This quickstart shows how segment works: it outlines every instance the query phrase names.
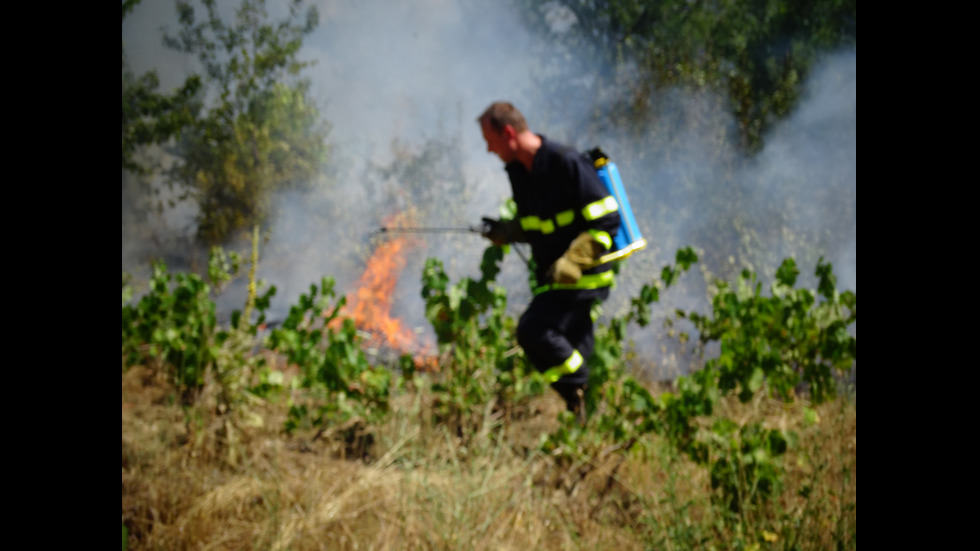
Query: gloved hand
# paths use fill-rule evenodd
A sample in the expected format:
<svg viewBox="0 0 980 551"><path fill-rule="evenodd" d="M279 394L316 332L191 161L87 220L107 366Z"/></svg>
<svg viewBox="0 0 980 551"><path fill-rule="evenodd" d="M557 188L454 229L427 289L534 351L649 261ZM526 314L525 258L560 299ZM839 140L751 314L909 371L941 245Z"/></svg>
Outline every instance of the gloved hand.
<svg viewBox="0 0 980 551"><path fill-rule="evenodd" d="M501 245L506 244L506 232L504 224L498 220L486 217L482 217L483 226L483 230L480 234L492 241L496 245Z"/></svg>
<svg viewBox="0 0 980 551"><path fill-rule="evenodd" d="M483 217L483 230L480 234L491 240L497 246L503 245L514 242L523 242L525 239L518 220L506 220L502 221L486 217Z"/></svg>
<svg viewBox="0 0 980 551"><path fill-rule="evenodd" d="M550 279L555 283L571 284L575 283L580 279L582 274L580 266L563 255L550 266L547 274Z"/></svg>
<svg viewBox="0 0 980 551"><path fill-rule="evenodd" d="M583 232L573 240L568 249L548 270L547 274L554 283L576 283L581 276L582 270L588 268L596 258L602 254L603 246L595 240L589 232Z"/></svg>
<svg viewBox="0 0 980 551"><path fill-rule="evenodd" d="M582 232L573 240L564 256L584 269L593 263L596 259L600 257L604 250L603 245L596 241L592 234L588 232Z"/></svg>

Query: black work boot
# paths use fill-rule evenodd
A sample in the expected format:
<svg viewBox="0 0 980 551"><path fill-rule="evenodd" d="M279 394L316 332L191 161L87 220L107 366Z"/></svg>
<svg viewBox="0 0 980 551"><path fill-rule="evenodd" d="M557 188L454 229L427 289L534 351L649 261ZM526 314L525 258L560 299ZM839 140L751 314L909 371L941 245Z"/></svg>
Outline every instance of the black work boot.
<svg viewBox="0 0 980 551"><path fill-rule="evenodd" d="M554 385L554 387L564 400L566 404L566 409L574 414L579 424L584 426L586 423L586 417L584 393L585 385Z"/></svg>
<svg viewBox="0 0 980 551"><path fill-rule="evenodd" d="M586 413L584 391L584 387L579 387L575 389L575 397L573 403L568 404L568 409L575 415L578 422L581 426L585 426L586 422Z"/></svg>

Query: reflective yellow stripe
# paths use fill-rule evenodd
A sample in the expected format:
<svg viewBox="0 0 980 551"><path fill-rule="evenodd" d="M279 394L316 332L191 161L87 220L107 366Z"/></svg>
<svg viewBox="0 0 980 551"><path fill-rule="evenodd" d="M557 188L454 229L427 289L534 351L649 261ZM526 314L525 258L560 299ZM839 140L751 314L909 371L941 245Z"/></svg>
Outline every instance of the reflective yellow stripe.
<svg viewBox="0 0 980 551"><path fill-rule="evenodd" d="M568 225L572 223L574 219L574 210L568 210L560 213L556 216L556 220L558 227L563 227Z"/></svg>
<svg viewBox="0 0 980 551"><path fill-rule="evenodd" d="M607 232L598 230L594 230L590 229L589 232L595 240L603 245L607 250L611 248L613 242L611 237Z"/></svg>
<svg viewBox="0 0 980 551"><path fill-rule="evenodd" d="M520 219L520 223L523 230L540 230L540 219L535 216L528 216Z"/></svg>
<svg viewBox="0 0 980 551"><path fill-rule="evenodd" d="M554 222L550 220L542 220L535 216L530 216L521 218L520 222L521 226L525 231L534 230L538 230L545 234L553 233L555 228Z"/></svg>
<svg viewBox="0 0 980 551"><path fill-rule="evenodd" d="M575 211L570 209L561 212L556 215L554 220L547 219L543 220L535 216L528 216L520 219L521 228L526 231L540 231L545 234L549 234L554 232L556 227L564 227L573 223L575 218ZM587 221L591 221L609 213L614 212L618 210L618 204L613 196L609 196L605 198L592 203L582 209L582 213ZM607 245L608 249L612 245Z"/></svg>
<svg viewBox="0 0 980 551"><path fill-rule="evenodd" d="M615 199L615 198L610 195L603 199L592 203L583 208L583 214L587 221L592 221L602 216L618 210L618 204Z"/></svg>
<svg viewBox="0 0 980 551"><path fill-rule="evenodd" d="M582 366L584 362L583 358L579 352L575 350L570 357L561 364L551 368L543 373L544 378L550 383L557 382L563 375L574 373Z"/></svg>
<svg viewBox="0 0 980 551"><path fill-rule="evenodd" d="M580 289L593 289L611 286L614 282L614 274L612 270L608 270L597 274L587 274L582 276L576 283L566 284L554 283L537 287L533 291L533 296L546 291L555 290Z"/></svg>

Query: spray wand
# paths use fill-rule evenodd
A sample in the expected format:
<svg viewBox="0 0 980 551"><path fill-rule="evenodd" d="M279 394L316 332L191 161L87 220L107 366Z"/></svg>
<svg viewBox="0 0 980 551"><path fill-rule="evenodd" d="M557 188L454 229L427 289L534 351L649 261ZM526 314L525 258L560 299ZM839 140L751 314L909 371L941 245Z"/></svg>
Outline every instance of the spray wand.
<svg viewBox="0 0 980 551"><path fill-rule="evenodd" d="M373 232L371 236L384 233L478 233L483 234L487 232L489 228L485 224L481 226L455 227L381 227Z"/></svg>
<svg viewBox="0 0 980 551"><path fill-rule="evenodd" d="M489 222L484 222L479 226L456 227L381 227L370 234L373 236L385 233L478 233L482 235L486 234L489 230ZM514 249L527 265L529 261L524 252L515 246Z"/></svg>
<svg viewBox="0 0 980 551"><path fill-rule="evenodd" d="M482 233L483 229L476 226L468 227L381 227L374 231L373 234L390 233L460 233L469 232Z"/></svg>

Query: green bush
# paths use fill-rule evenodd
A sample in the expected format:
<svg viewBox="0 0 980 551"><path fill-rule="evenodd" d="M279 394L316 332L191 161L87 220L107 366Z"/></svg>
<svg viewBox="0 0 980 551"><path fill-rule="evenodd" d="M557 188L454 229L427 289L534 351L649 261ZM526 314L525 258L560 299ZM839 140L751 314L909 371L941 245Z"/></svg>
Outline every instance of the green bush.
<svg viewBox="0 0 980 551"><path fill-rule="evenodd" d="M670 285L698 259L690 248L677 251L677 267L665 266L660 279L643 288L626 315L596 329L596 352L590 360L589 426L581 427L566 414L559 429L544 440L541 449L556 458L558 467L575 470L581 479L611 450L629 451L649 433L660 434L677 450L709 469L717 504L730 511L734 523L745 523L744 508L766 503L781 491L785 469L780 460L797 439L795 434L750 423L742 425L715 413L719 399L732 393L745 403L762 392L792 403L801 388L815 404L837 396L836 382L846 376L856 360L856 340L847 330L856 320L856 296L852 291L838 292L830 264L819 261L816 270L819 298L807 289L793 289L798 272L793 259L786 259L777 271L771 296L763 296L755 274L745 270L733 290L727 283L719 281L711 315L676 313L693 321L702 347L715 340L721 344L718 357L707 360L702 368L675 380L675 390L655 397L621 369L625 326L632 321L644 327L650 320L649 305L659 299L659 290ZM710 428L699 421L716 416ZM814 410L803 407L804 423Z"/></svg>
<svg viewBox="0 0 980 551"><path fill-rule="evenodd" d="M215 307L209 296L211 287L196 274L168 274L164 262L153 262L148 292L135 304L127 304L128 289L124 284L122 312L122 350L124 367L143 362L151 362L164 368L173 384L182 389L197 389L203 384L205 371L213 362L213 344L216 326Z"/></svg>
<svg viewBox="0 0 980 551"><path fill-rule="evenodd" d="M529 369L515 340L515 321L505 313L507 302L505 289L496 285L495 281L504 252L504 248L491 246L485 250L481 267L481 279L464 278L451 287L440 260L429 258L423 276L422 296L425 300L427 317L433 325L442 362L438 379L432 386L435 396L435 418L450 424L460 434L473 433L483 420L475 414L492 401L491 407L511 413L524 398L544 392L545 382L533 369Z"/></svg>
<svg viewBox="0 0 980 551"><path fill-rule="evenodd" d="M331 306L331 299L335 298L334 279L323 277L319 287L311 285L309 294L301 294L298 304L291 307L289 314L280 327L272 331L267 342L269 348L285 355L288 362L299 367L301 373L292 382L289 413L285 428L289 434L300 428L322 429L333 422L343 421L357 417L369 422L380 420L387 411L391 379L389 369L369 365L353 322L350 318L339 319L341 309L347 300L342 296ZM267 377L256 391L267 392L274 382Z"/></svg>
<svg viewBox="0 0 980 551"><path fill-rule="evenodd" d="M815 403L820 403L837 394L836 382L851 369L856 358L856 338L849 335L848 327L856 321L856 295L850 291L838 293L830 264L825 264L821 258L814 273L819 278L818 290L820 301L810 290L793 288L799 271L792 259L786 259L777 271L770 296L764 296L754 273L744 270L734 289L724 282L718 282L719 294L713 298L713 316L689 315L699 333L701 343L720 342L720 356L707 361L705 369L718 373L718 389L725 393L735 391L744 403L765 384L769 390L784 399L791 399L795 388L804 383Z"/></svg>

